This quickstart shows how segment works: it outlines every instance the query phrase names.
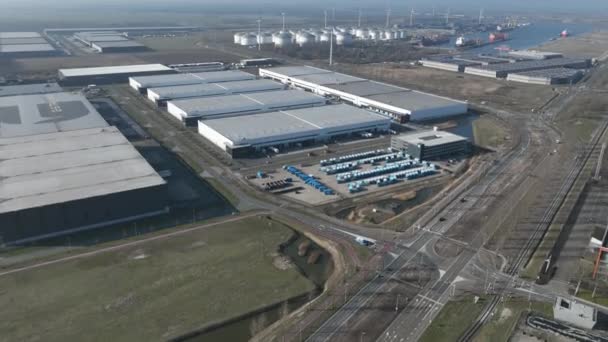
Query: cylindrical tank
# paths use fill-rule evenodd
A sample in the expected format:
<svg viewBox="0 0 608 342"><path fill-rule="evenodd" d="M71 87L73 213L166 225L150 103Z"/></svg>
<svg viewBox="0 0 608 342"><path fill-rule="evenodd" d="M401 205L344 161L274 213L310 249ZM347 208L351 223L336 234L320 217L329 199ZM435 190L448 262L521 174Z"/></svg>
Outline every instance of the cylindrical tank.
<svg viewBox="0 0 608 342"><path fill-rule="evenodd" d="M246 34L242 32L238 32L234 34L234 44L240 44L242 36L243 36Z"/></svg>
<svg viewBox="0 0 608 342"><path fill-rule="evenodd" d="M338 33L336 36L336 44L339 45L348 45L352 44L353 39L351 35L347 33Z"/></svg>
<svg viewBox="0 0 608 342"><path fill-rule="evenodd" d="M373 29L369 31L369 35L370 39L375 40L379 40L381 37L381 32Z"/></svg>
<svg viewBox="0 0 608 342"><path fill-rule="evenodd" d="M258 44L257 43L257 35L252 34L250 33L251 34L246 34L241 37L240 44L244 46L249 46Z"/></svg>
<svg viewBox="0 0 608 342"><path fill-rule="evenodd" d="M355 35L356 37L361 39L365 39L368 37L369 33L368 29L360 28L355 31Z"/></svg>
<svg viewBox="0 0 608 342"><path fill-rule="evenodd" d="M287 32L283 32L278 34L275 38L275 45L278 47L282 47L287 46L292 44L292 35Z"/></svg>
<svg viewBox="0 0 608 342"><path fill-rule="evenodd" d="M383 36L382 39L385 40L392 40L393 38L392 31L390 30L386 30L383 32Z"/></svg>
<svg viewBox="0 0 608 342"><path fill-rule="evenodd" d="M307 32L299 32L296 38L296 43L301 46L308 45L306 44L311 44L315 42L315 37L311 34Z"/></svg>
<svg viewBox="0 0 608 342"><path fill-rule="evenodd" d="M266 32L265 32L258 35L257 36L257 43L260 44L269 44L273 43L273 37L270 33Z"/></svg>
<svg viewBox="0 0 608 342"><path fill-rule="evenodd" d="M311 35L313 35L315 39L315 42L320 42L322 33L322 31L318 30L311 30Z"/></svg>
<svg viewBox="0 0 608 342"><path fill-rule="evenodd" d="M399 39L405 39L407 36L407 31L403 30L399 30Z"/></svg>
<svg viewBox="0 0 608 342"><path fill-rule="evenodd" d="M329 42L330 40L330 33L323 33L320 37L320 42Z"/></svg>

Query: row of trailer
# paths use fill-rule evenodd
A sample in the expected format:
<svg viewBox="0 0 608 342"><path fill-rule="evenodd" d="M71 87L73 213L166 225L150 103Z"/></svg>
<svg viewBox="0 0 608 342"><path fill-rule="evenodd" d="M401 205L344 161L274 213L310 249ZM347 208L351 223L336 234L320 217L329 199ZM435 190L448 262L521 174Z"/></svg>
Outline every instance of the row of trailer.
<svg viewBox="0 0 608 342"><path fill-rule="evenodd" d="M424 164L417 160L407 160L398 162L388 163L382 166L376 167L370 170L364 171L353 171L340 174L336 177L338 183L344 183L362 179L365 179L375 177L386 174L392 173L398 171L410 169L422 166Z"/></svg>
<svg viewBox="0 0 608 342"><path fill-rule="evenodd" d="M338 164L346 162L358 160L379 155L386 154L388 150L380 149L378 150L370 151L352 154L347 155L335 158L331 158L326 160L321 160L320 163L321 166L326 166Z"/></svg>
<svg viewBox="0 0 608 342"><path fill-rule="evenodd" d="M358 169L359 165L370 164L376 164L380 162L384 162L391 163L411 159L410 155L403 152L396 152L386 153L373 156L338 164L323 167L319 170L329 175L338 174L349 171Z"/></svg>
<svg viewBox="0 0 608 342"><path fill-rule="evenodd" d="M348 184L348 189L350 193L356 193L364 190L366 186L375 184L380 187L391 185L403 180L412 180L432 175L437 173L437 167L432 164L426 164L426 165L418 168L400 171L381 176L353 182Z"/></svg>
<svg viewBox="0 0 608 342"><path fill-rule="evenodd" d="M329 196L334 195L334 191L330 188L318 180L313 176L305 173L299 169L293 166L285 165L283 169L297 177L302 180L306 184Z"/></svg>

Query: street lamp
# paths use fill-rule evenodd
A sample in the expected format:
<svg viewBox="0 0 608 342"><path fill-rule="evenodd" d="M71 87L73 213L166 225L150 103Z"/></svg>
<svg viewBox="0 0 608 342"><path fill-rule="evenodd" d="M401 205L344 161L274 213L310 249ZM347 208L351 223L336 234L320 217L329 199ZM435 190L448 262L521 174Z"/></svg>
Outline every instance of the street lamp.
<svg viewBox="0 0 608 342"><path fill-rule="evenodd" d="M364 331L362 331L360 337L360 342L363 342L364 337L366 334L366 332Z"/></svg>

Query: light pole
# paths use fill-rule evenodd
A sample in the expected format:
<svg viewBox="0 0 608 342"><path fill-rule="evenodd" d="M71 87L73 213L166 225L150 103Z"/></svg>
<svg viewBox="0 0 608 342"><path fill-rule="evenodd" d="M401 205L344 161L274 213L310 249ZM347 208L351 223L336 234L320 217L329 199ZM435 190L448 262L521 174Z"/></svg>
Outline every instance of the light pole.
<svg viewBox="0 0 608 342"><path fill-rule="evenodd" d="M281 13L282 17L282 30L285 31L285 17L286 13L284 12Z"/></svg>
<svg viewBox="0 0 608 342"><path fill-rule="evenodd" d="M261 49L261 18L259 18L257 19L258 29L258 34L257 38L258 46L258 51L262 50Z"/></svg>
<svg viewBox="0 0 608 342"><path fill-rule="evenodd" d="M360 337L360 342L363 342L364 337L366 334L366 332L364 331L362 331Z"/></svg>
<svg viewBox="0 0 608 342"><path fill-rule="evenodd" d="M396 313L398 310L399 306L399 302L400 294L397 294L395 309Z"/></svg>

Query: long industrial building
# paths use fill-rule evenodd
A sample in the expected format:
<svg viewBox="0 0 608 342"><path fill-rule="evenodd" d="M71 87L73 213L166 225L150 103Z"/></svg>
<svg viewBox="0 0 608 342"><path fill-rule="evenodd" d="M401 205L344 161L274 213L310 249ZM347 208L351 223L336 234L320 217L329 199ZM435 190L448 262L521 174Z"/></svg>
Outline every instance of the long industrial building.
<svg viewBox="0 0 608 342"><path fill-rule="evenodd" d="M74 34L74 37L82 43L90 47L100 53L133 52L146 51L147 47L140 43L129 39L125 34L114 31L96 31L92 32L79 32Z"/></svg>
<svg viewBox="0 0 608 342"><path fill-rule="evenodd" d="M137 76L175 74L178 72L162 64L144 64L142 65L130 65L120 66L98 67L83 68L59 69L58 73L60 85L73 86L81 86L95 84L128 83L130 77Z"/></svg>
<svg viewBox="0 0 608 342"><path fill-rule="evenodd" d="M60 53L44 38L38 32L0 32L0 57L40 57L56 55Z"/></svg>
<svg viewBox="0 0 608 342"><path fill-rule="evenodd" d="M207 120L199 120L198 125L199 133L235 158L251 156L251 154L260 149L270 147L281 149L302 145L309 145L321 141L326 141L335 137L346 136L360 132L387 132L391 123L390 119L369 111L344 104L317 107L283 111L277 111L243 116L222 118Z"/></svg>
<svg viewBox="0 0 608 342"><path fill-rule="evenodd" d="M555 59L539 60L531 60L514 63L496 64L486 66L472 67L467 67L464 73L480 76L495 78L505 78L512 73L518 73L538 70L560 68L566 68L585 69L590 66L590 60L584 59L554 58Z"/></svg>
<svg viewBox="0 0 608 342"><path fill-rule="evenodd" d="M199 84L174 86L170 87L148 88L148 99L160 106L164 105L167 101L179 99L236 94L252 93L262 91L281 90L286 87L282 84L268 80L248 80L244 81L239 81L216 83Z"/></svg>
<svg viewBox="0 0 608 342"><path fill-rule="evenodd" d="M213 119L223 117L239 116L279 110L289 110L293 109L326 105L326 99L320 96L299 90L280 90L278 91L273 91L223 96L215 96L172 101L168 102L167 109L169 113L187 125L195 125L199 119Z"/></svg>
<svg viewBox="0 0 608 342"><path fill-rule="evenodd" d="M391 146L393 149L403 151L412 156L421 160L437 160L449 156L453 156L459 154L467 154L470 150L470 143L467 138L445 131L432 130L394 136L391 139Z"/></svg>
<svg viewBox="0 0 608 342"><path fill-rule="evenodd" d="M0 97L0 179L0 234L4 243L12 244L26 242L76 231L91 229L167 212L166 183L117 129L108 125L94 108L83 96L69 93Z"/></svg>
<svg viewBox="0 0 608 342"><path fill-rule="evenodd" d="M511 73L507 76L507 80L517 82L532 84L546 85L561 84L568 84L575 83L583 77L584 73L583 70L562 68L556 68L554 69L549 69L539 70L517 73Z"/></svg>
<svg viewBox="0 0 608 342"><path fill-rule="evenodd" d="M296 66L265 69L259 69L260 76L276 80L293 87L304 89L323 96L334 97L357 106L375 111L399 122L414 121L425 121L443 118L467 113L469 107L466 102L458 101L426 93L342 74L307 66Z"/></svg>
<svg viewBox="0 0 608 342"><path fill-rule="evenodd" d="M154 88L185 85L215 83L249 80L257 79L255 75L246 72L235 70L226 70L224 71L217 71L194 73L182 73L171 75L159 75L136 77L132 77L129 79L129 83L132 88L143 94L146 94L148 88Z"/></svg>
<svg viewBox="0 0 608 342"><path fill-rule="evenodd" d="M22 95L42 94L51 93L63 92L63 89L56 83L39 83L37 84L11 85L7 86L0 86L0 97Z"/></svg>

